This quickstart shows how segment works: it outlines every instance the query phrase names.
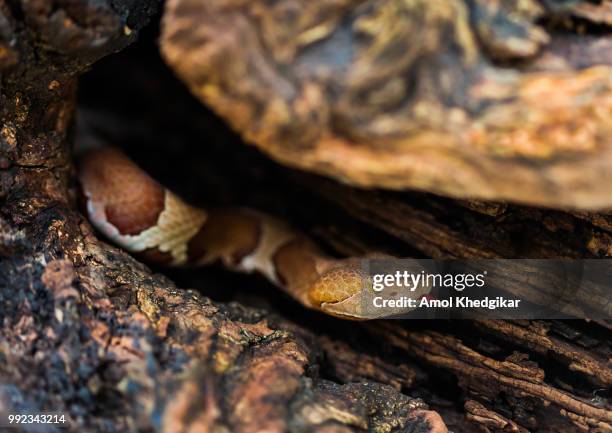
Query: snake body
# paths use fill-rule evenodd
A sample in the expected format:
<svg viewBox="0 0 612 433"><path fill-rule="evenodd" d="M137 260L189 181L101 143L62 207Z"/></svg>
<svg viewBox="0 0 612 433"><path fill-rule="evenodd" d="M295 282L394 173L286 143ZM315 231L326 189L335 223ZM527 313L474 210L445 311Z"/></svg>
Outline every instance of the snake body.
<svg viewBox="0 0 612 433"><path fill-rule="evenodd" d="M92 224L112 242L147 261L169 266L198 266L218 262L234 270L245 272L258 272L307 307L318 309L333 315L356 319L360 318L358 299L366 278L357 259L335 259L326 254L309 238L282 221L254 210L241 208L204 209L190 205L156 181L116 148L102 148L86 154L81 160L79 174L87 215Z"/></svg>

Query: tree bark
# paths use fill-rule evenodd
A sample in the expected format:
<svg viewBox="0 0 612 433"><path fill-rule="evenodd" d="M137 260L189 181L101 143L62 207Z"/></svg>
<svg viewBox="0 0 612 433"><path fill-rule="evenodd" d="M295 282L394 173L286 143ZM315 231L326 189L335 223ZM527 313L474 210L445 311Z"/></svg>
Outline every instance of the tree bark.
<svg viewBox="0 0 612 433"><path fill-rule="evenodd" d="M395 1L278 1L273 6L264 1L214 0L203 3L197 0L168 0L159 43L165 60L196 96L227 121L245 139L281 163L328 176L353 185L374 188L422 190L459 198L506 200L539 206L599 209L612 207L607 188L612 162L612 66L609 1L499 1L481 0Z"/></svg>

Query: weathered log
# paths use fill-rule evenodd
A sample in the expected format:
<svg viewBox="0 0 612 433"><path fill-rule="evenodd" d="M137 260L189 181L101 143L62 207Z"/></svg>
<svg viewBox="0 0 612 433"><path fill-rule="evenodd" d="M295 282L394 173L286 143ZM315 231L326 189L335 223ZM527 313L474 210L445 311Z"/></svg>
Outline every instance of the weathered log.
<svg viewBox="0 0 612 433"><path fill-rule="evenodd" d="M560 324L560 329L555 329L555 323L541 323L479 322L485 334L479 337L493 341L485 332L492 329L508 343L548 355L546 347L555 355L552 362L538 362L526 353L504 349L494 345L488 348L483 340L475 348L453 336L431 331L413 331L393 324L371 325L372 333L381 335L399 349L406 351L427 363L452 372L457 376L459 385L466 393L465 409L470 419L494 431L583 431L612 431L612 411L610 405L597 394L608 389L611 370L609 364L609 337L597 341L593 333L575 328L568 324ZM546 366L552 369L556 362L564 363L569 371L545 371ZM573 376L577 375L597 385L593 386ZM475 342L475 335L470 335L467 339Z"/></svg>
<svg viewBox="0 0 612 433"><path fill-rule="evenodd" d="M3 234L14 242L4 244L11 249L21 241L20 252L2 260L2 386L2 413L54 411L67 414L72 431L145 431L152 429L174 433L197 428L231 432L271 431L375 431L383 425L427 431L443 431L439 417L420 401L401 394L392 388L370 382L340 385L319 378L316 373L320 350L312 338L263 313L238 306L216 305L193 291L177 289L161 275L156 276L127 256L95 240L88 227L75 212L58 205L36 218L50 231L41 230L37 225L25 226L26 242L8 221Z"/></svg>
<svg viewBox="0 0 612 433"><path fill-rule="evenodd" d="M320 173L355 185L401 189L411 188L463 198L516 201L539 206L601 208L612 206L609 189L612 161L612 57L608 0L598 6L586 1L416 1L297 1L265 2L173 0L166 3L161 42L164 58L202 102L210 106L247 140L282 163Z"/></svg>

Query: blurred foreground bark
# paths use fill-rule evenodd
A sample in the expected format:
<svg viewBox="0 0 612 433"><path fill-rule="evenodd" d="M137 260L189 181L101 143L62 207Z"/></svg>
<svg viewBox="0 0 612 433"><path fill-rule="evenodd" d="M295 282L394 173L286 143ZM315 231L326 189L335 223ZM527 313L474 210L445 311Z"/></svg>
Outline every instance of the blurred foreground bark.
<svg viewBox="0 0 612 433"><path fill-rule="evenodd" d="M537 206L599 209L612 207L608 186L612 180L612 50L610 1L566 0L434 0L331 1L281 0L275 2L228 0L167 0L159 44L164 58L195 96L226 120L242 137L279 162L311 171L357 186L421 190L459 198L513 201Z"/></svg>

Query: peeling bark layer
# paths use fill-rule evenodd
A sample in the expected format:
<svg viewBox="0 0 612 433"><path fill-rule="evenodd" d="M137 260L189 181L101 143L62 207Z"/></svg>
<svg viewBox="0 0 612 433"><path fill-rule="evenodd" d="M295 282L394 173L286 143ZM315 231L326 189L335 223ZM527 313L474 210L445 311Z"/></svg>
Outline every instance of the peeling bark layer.
<svg viewBox="0 0 612 433"><path fill-rule="evenodd" d="M312 171L358 186L394 189L417 189L456 197L511 201L550 207L611 208L612 203L607 186L612 179L612 62L608 0L598 6L588 2L449 0L425 1L388 0L296 1L265 2L172 0L166 4L161 42L164 58L198 98L225 119L244 138L283 164Z"/></svg>

